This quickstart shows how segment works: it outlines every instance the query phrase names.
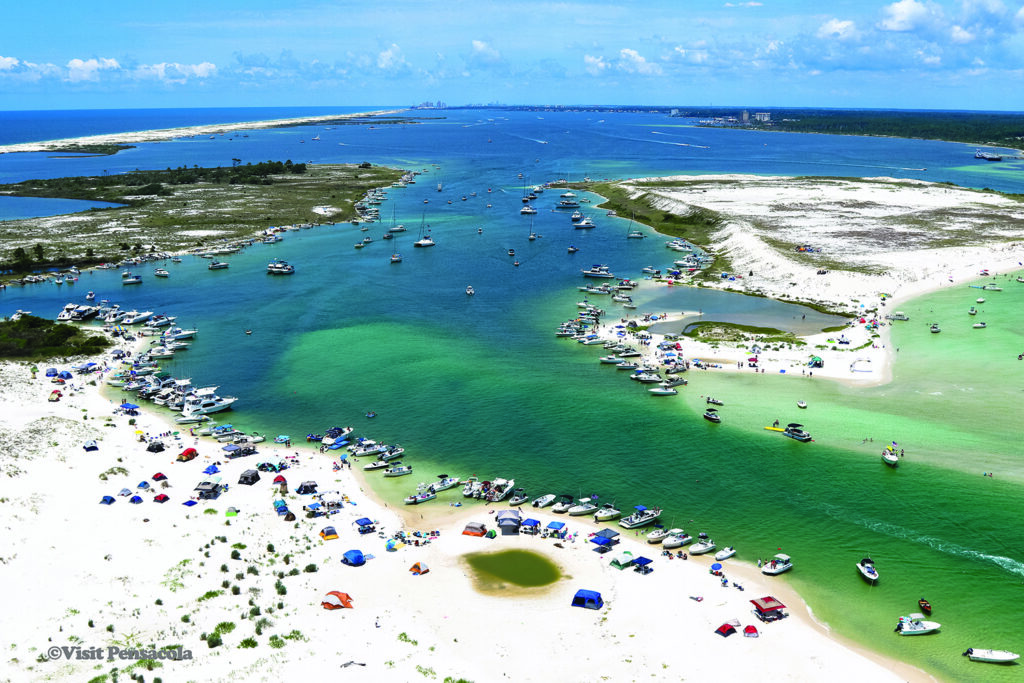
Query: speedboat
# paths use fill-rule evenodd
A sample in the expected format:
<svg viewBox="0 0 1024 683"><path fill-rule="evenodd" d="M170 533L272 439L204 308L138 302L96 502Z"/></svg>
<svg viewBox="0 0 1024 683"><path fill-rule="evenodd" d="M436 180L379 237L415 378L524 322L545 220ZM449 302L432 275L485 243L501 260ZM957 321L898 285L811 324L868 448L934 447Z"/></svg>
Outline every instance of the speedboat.
<svg viewBox="0 0 1024 683"><path fill-rule="evenodd" d="M701 531L698 535L697 542L692 545L690 549L690 555L696 555L705 554L712 551L716 548L715 542L705 533Z"/></svg>
<svg viewBox="0 0 1024 683"><path fill-rule="evenodd" d="M881 458L883 463L893 468L899 467L899 457L895 450L891 447L886 447L881 453Z"/></svg>
<svg viewBox="0 0 1024 683"><path fill-rule="evenodd" d="M229 263L215 260L212 260L208 265L208 270L226 269L229 267Z"/></svg>
<svg viewBox="0 0 1024 683"><path fill-rule="evenodd" d="M642 383L659 383L663 381L663 378L658 374L641 371L638 371L629 377L630 379Z"/></svg>
<svg viewBox="0 0 1024 683"><path fill-rule="evenodd" d="M715 554L715 559L718 561L722 561L730 558L736 554L736 549L732 545L721 550Z"/></svg>
<svg viewBox="0 0 1024 683"><path fill-rule="evenodd" d="M879 574L875 567L872 558L864 558L855 565L857 569L864 579L871 583L877 582L879 578Z"/></svg>
<svg viewBox="0 0 1024 683"><path fill-rule="evenodd" d="M968 648L962 655L967 656L972 661L976 661L996 663L1009 663L1017 660L1021 655L1008 651L977 648Z"/></svg>
<svg viewBox="0 0 1024 683"><path fill-rule="evenodd" d="M208 414L225 410L231 407L238 399L234 397L222 397L215 395L206 397L193 399L186 402L181 412L185 416Z"/></svg>
<svg viewBox="0 0 1024 683"><path fill-rule="evenodd" d="M652 523L658 519L662 512L661 508L656 507L652 508L647 508L643 505L639 505L634 507L635 512L619 520L619 525L623 528L629 529L642 527Z"/></svg>
<svg viewBox="0 0 1024 683"><path fill-rule="evenodd" d="M978 313L977 309L973 306L968 310L968 314L973 316L977 314Z"/></svg>
<svg viewBox="0 0 1024 683"><path fill-rule="evenodd" d="M411 466L405 465L394 465L384 470L384 477L396 477L411 474L413 470Z"/></svg>
<svg viewBox="0 0 1024 683"><path fill-rule="evenodd" d="M569 508L567 512L571 516L581 516L590 514L594 512L598 509L598 505L590 498L581 498L578 503Z"/></svg>
<svg viewBox="0 0 1024 683"><path fill-rule="evenodd" d="M783 430L783 435L801 442L807 442L811 441L811 435L802 429L803 425L796 423L791 423Z"/></svg>
<svg viewBox="0 0 1024 683"><path fill-rule="evenodd" d="M459 485L460 481L458 477L453 477L442 474L443 475L439 475L439 481L434 483L429 486L430 490L436 493L453 488Z"/></svg>
<svg viewBox="0 0 1024 683"><path fill-rule="evenodd" d="M575 223L574 228L579 230L580 229L591 229L597 227L595 225L590 217L583 217L582 219Z"/></svg>
<svg viewBox="0 0 1024 683"><path fill-rule="evenodd" d="M806 409L807 405L806 401L801 400L797 402L797 407L801 409Z"/></svg>
<svg viewBox="0 0 1024 683"><path fill-rule="evenodd" d="M706 405L722 406L725 404L720 400L709 396L706 400Z"/></svg>
<svg viewBox="0 0 1024 683"><path fill-rule="evenodd" d="M609 356L604 356L599 359L600 363L605 364L611 364L616 365L624 362L624 359L614 355L607 355Z"/></svg>
<svg viewBox="0 0 1024 683"><path fill-rule="evenodd" d="M568 253L573 254L571 253L576 253L579 249L573 245L570 245L567 249Z"/></svg>
<svg viewBox="0 0 1024 683"><path fill-rule="evenodd" d="M688 384L688 380L680 377L669 379L659 385L670 388L680 386L685 386Z"/></svg>
<svg viewBox="0 0 1024 683"><path fill-rule="evenodd" d="M482 483L476 476L470 476L463 486L462 493L464 497L474 497L476 493L480 490Z"/></svg>
<svg viewBox="0 0 1024 683"><path fill-rule="evenodd" d="M931 333L936 334L941 332L941 328L936 324L934 324L929 327Z"/></svg>
<svg viewBox="0 0 1024 683"><path fill-rule="evenodd" d="M413 505L432 500L436 498L436 493L428 490L417 494L409 496L404 499L404 503L408 505L411 504ZM388 476L386 472L384 476Z"/></svg>
<svg viewBox="0 0 1024 683"><path fill-rule="evenodd" d="M163 268L157 268L154 272L154 277L168 278L170 275L169 271Z"/></svg>
<svg viewBox="0 0 1024 683"><path fill-rule="evenodd" d="M653 544L661 543L668 535L669 531L662 527L656 527L645 536L648 543Z"/></svg>
<svg viewBox="0 0 1024 683"><path fill-rule="evenodd" d="M121 324L126 325L139 324L148 320L153 313L152 311L146 311L142 312L136 311L129 311L120 321Z"/></svg>
<svg viewBox="0 0 1024 683"><path fill-rule="evenodd" d="M561 494L558 498L551 511L558 514L566 513L574 504L575 498L568 494Z"/></svg>
<svg viewBox="0 0 1024 683"><path fill-rule="evenodd" d="M475 292L474 288L470 285L466 287L466 294L471 296L475 294Z"/></svg>
<svg viewBox="0 0 1024 683"><path fill-rule="evenodd" d="M531 503L532 507L539 508L543 508L554 503L557 497L553 494L546 494L534 499Z"/></svg>
<svg viewBox="0 0 1024 683"><path fill-rule="evenodd" d="M509 479L495 478L490 491L487 496L487 500L491 502L498 502L505 499L512 493L514 485L514 479Z"/></svg>
<svg viewBox="0 0 1024 683"><path fill-rule="evenodd" d="M668 549L678 548L689 543L694 539L682 529L676 528L670 530L662 542L663 548Z"/></svg>
<svg viewBox="0 0 1024 683"><path fill-rule="evenodd" d="M616 519L621 516L621 512L615 508L613 504L605 503L594 513L594 518L595 522L608 521Z"/></svg>
<svg viewBox="0 0 1024 683"><path fill-rule="evenodd" d="M779 553L775 555L773 559L765 563L762 568L762 573L768 575L777 575L790 570L794 566L789 555Z"/></svg>
<svg viewBox="0 0 1024 683"><path fill-rule="evenodd" d="M985 302L985 299L982 297L978 297L980 298L976 299L976 303L981 304Z"/></svg>
<svg viewBox="0 0 1024 683"><path fill-rule="evenodd" d="M987 324L984 322L980 322L978 323L974 323L972 327L976 329L983 329L987 327Z"/></svg>
<svg viewBox="0 0 1024 683"><path fill-rule="evenodd" d="M520 505L526 502L528 498L523 487L518 487L513 490L510 498L509 499L509 506L515 506Z"/></svg>
<svg viewBox="0 0 1024 683"><path fill-rule="evenodd" d="M529 205L521 207L520 213L526 215L530 215L538 213L537 209Z"/></svg>
<svg viewBox="0 0 1024 683"><path fill-rule="evenodd" d="M142 277L139 275L130 275L123 278L122 283L123 285L140 284L142 281Z"/></svg>
<svg viewBox="0 0 1024 683"><path fill-rule="evenodd" d="M919 613L913 613L908 616L901 616L895 630L895 632L902 636L921 635L936 632L941 626L940 622L926 621L924 615Z"/></svg>
<svg viewBox="0 0 1024 683"><path fill-rule="evenodd" d="M679 393L675 388L667 386L663 383L656 387L649 388L648 391L651 395L660 396L676 395Z"/></svg>
<svg viewBox="0 0 1024 683"><path fill-rule="evenodd" d="M294 266L284 261L279 260L275 260L267 264L267 274L278 274L287 275L294 274L295 270Z"/></svg>
<svg viewBox="0 0 1024 683"><path fill-rule="evenodd" d="M382 460L378 460L364 466L363 469L366 471L370 471L379 469L383 469L391 466L388 461ZM400 463L394 463L396 465Z"/></svg>
<svg viewBox="0 0 1024 683"><path fill-rule="evenodd" d="M714 423L721 423L721 417L718 413L717 409L713 408L707 408L703 414L704 419Z"/></svg>

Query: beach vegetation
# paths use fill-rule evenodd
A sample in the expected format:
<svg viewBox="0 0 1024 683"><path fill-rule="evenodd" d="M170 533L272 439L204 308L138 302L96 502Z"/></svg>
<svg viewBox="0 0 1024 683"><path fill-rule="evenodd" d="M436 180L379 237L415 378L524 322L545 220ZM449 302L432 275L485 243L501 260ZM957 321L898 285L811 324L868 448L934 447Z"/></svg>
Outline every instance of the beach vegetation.
<svg viewBox="0 0 1024 683"><path fill-rule="evenodd" d="M272 543L268 543L266 549L268 553L274 553L275 551L275 547Z"/></svg>
<svg viewBox="0 0 1024 683"><path fill-rule="evenodd" d="M309 573L314 573L318 571L318 568L316 564L312 563L310 563L304 568L304 572Z"/></svg>
<svg viewBox="0 0 1024 683"><path fill-rule="evenodd" d="M262 635L263 630L273 625L271 621L264 617L257 620L255 627L255 631L257 635Z"/></svg>
<svg viewBox="0 0 1024 683"><path fill-rule="evenodd" d="M197 602L200 602L212 599L218 597L223 594L223 591L217 590L208 591L197 599Z"/></svg>
<svg viewBox="0 0 1024 683"><path fill-rule="evenodd" d="M190 614L186 613L181 616L180 620L184 623L189 623L191 619L191 618Z"/></svg>
<svg viewBox="0 0 1024 683"><path fill-rule="evenodd" d="M386 667L390 668L394 668L395 664L393 660L388 660L384 663Z"/></svg>
<svg viewBox="0 0 1024 683"><path fill-rule="evenodd" d="M214 648L219 646L223 643L221 635L215 632L207 636L205 640L209 648Z"/></svg>
<svg viewBox="0 0 1024 683"><path fill-rule="evenodd" d="M235 577L236 581L240 581L244 580L245 576L246 575L242 572L236 572Z"/></svg>
<svg viewBox="0 0 1024 683"><path fill-rule="evenodd" d="M683 335L705 342L736 342L741 343L755 340L764 343L782 343L800 345L805 344L797 336L792 333L772 328L760 327L730 323L703 321L689 324L683 331Z"/></svg>
<svg viewBox="0 0 1024 683"><path fill-rule="evenodd" d="M211 515L215 515L217 514L217 510L212 508L208 508L204 509L204 514Z"/></svg>
<svg viewBox="0 0 1024 683"><path fill-rule="evenodd" d="M428 667L424 667L420 665L416 665L416 670L421 674L429 678L436 678L436 673L433 669Z"/></svg>
<svg viewBox="0 0 1024 683"><path fill-rule="evenodd" d="M276 634L270 636L268 643L271 648L275 649L279 649L285 647L285 642L281 637Z"/></svg>
<svg viewBox="0 0 1024 683"><path fill-rule="evenodd" d="M258 644L255 638L249 637L242 640L238 645L239 649L256 648Z"/></svg>
<svg viewBox="0 0 1024 683"><path fill-rule="evenodd" d="M302 641L304 642L309 640L303 634L299 630L295 629L288 634L283 637L287 640Z"/></svg>
<svg viewBox="0 0 1024 683"><path fill-rule="evenodd" d="M242 550L246 549L246 545L242 543L236 543L231 546L231 547L237 550Z"/></svg>
<svg viewBox="0 0 1024 683"><path fill-rule="evenodd" d="M240 594L240 587L234 584L231 588L231 594L236 596Z"/></svg>
<svg viewBox="0 0 1024 683"><path fill-rule="evenodd" d="M76 326L47 320L33 315L23 315L17 320L0 322L0 359L27 359L40 360L55 357L65 357L100 354L112 344L111 340L104 336L90 333Z"/></svg>
<svg viewBox="0 0 1024 683"><path fill-rule="evenodd" d="M277 592L277 594L283 596L287 594L287 588L280 579L275 583L275 589Z"/></svg>
<svg viewBox="0 0 1024 683"><path fill-rule="evenodd" d="M229 569L227 564L222 564L220 568L220 572L226 573L230 570Z"/></svg>
<svg viewBox="0 0 1024 683"><path fill-rule="evenodd" d="M222 581L222 588L227 589L229 588L231 584L229 580L226 580Z"/></svg>
<svg viewBox="0 0 1024 683"><path fill-rule="evenodd" d="M230 557L234 560L241 560L241 556L240 552L236 549L237 550L232 550Z"/></svg>
<svg viewBox="0 0 1024 683"><path fill-rule="evenodd" d="M397 637L398 641L408 643L414 646L418 645L418 641L413 639L408 636L406 632L402 631Z"/></svg>

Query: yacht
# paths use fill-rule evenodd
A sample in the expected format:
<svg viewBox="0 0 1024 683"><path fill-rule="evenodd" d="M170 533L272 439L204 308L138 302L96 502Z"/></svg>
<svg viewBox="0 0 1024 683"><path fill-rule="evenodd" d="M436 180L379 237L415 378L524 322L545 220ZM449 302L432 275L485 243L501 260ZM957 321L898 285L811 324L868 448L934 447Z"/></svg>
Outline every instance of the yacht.
<svg viewBox="0 0 1024 683"><path fill-rule="evenodd" d="M538 213L537 209L530 205L524 205L520 210L520 214L525 215L534 215Z"/></svg>
<svg viewBox="0 0 1024 683"><path fill-rule="evenodd" d="M584 217L583 213L579 210L575 210L570 217L572 222L577 222L583 219Z"/></svg>
<svg viewBox="0 0 1024 683"><path fill-rule="evenodd" d="M581 498L576 504L569 508L567 512L571 516L581 516L590 514L594 512L598 509L598 505L590 498Z"/></svg>
<svg viewBox="0 0 1024 683"><path fill-rule="evenodd" d="M621 516L621 512L615 508L613 504L605 503L594 513L594 518L595 522L608 521L616 519Z"/></svg>
<svg viewBox="0 0 1024 683"><path fill-rule="evenodd" d="M607 265L599 264L593 264L590 269L584 270L580 269L584 277L608 279L615 278L615 275L609 271L609 267Z"/></svg>
<svg viewBox="0 0 1024 683"><path fill-rule="evenodd" d="M153 311L138 312L140 311L129 311L119 322L122 324L127 325L138 324L146 321L153 315Z"/></svg>
<svg viewBox="0 0 1024 683"><path fill-rule="evenodd" d="M871 583L877 582L879 578L879 572L875 569L873 560L870 558L864 558L855 565L857 569L864 579Z"/></svg>
<svg viewBox="0 0 1024 683"><path fill-rule="evenodd" d="M286 275L294 274L295 270L294 266L282 260L275 260L267 264L267 274Z"/></svg>
<svg viewBox="0 0 1024 683"><path fill-rule="evenodd" d="M714 550L715 550L716 546L713 540L706 533L702 532L698 534L697 542L690 547L690 555L696 555L705 554Z"/></svg>
<svg viewBox="0 0 1024 683"><path fill-rule="evenodd" d="M662 511L659 507L650 508L640 505L634 507L635 512L619 520L619 525L623 528L629 529L641 527L652 523L660 517Z"/></svg>
<svg viewBox="0 0 1024 683"><path fill-rule="evenodd" d="M225 410L230 408L232 404L238 400L236 397L221 397L214 394L209 396L201 397L194 397L186 401L182 410L183 415L190 416L208 414Z"/></svg>
<svg viewBox="0 0 1024 683"><path fill-rule="evenodd" d="M147 323L147 327L152 328L157 328L169 326L177 319L163 314L158 314L151 317Z"/></svg>
<svg viewBox="0 0 1024 683"><path fill-rule="evenodd" d="M662 542L663 549L672 549L681 547L692 542L693 538L683 530L678 528L669 530L667 535Z"/></svg>
<svg viewBox="0 0 1024 683"><path fill-rule="evenodd" d="M541 496L540 496L532 501L531 505L536 508L543 508L553 504L557 497L553 494L546 494Z"/></svg>
<svg viewBox="0 0 1024 683"><path fill-rule="evenodd" d="M578 209L580 206L579 202L572 199L563 199L558 202L555 208L560 209Z"/></svg>
<svg viewBox="0 0 1024 683"><path fill-rule="evenodd" d="M596 227L591 218L587 217L583 217L581 220L575 223L574 228L579 230L582 229L591 229Z"/></svg>
<svg viewBox="0 0 1024 683"><path fill-rule="evenodd" d="M941 623L925 620L924 614L918 613L912 613L907 616L901 616L895 630L895 632L902 636L921 635L936 632L940 629Z"/></svg>
<svg viewBox="0 0 1024 683"><path fill-rule="evenodd" d="M208 265L208 269L211 270L221 269L225 269L229 267L229 263L215 260L212 260Z"/></svg>
<svg viewBox="0 0 1024 683"><path fill-rule="evenodd" d="M790 556L781 553L775 555L773 559L765 563L762 568L762 573L766 575L777 575L790 570L793 566Z"/></svg>
<svg viewBox="0 0 1024 683"><path fill-rule="evenodd" d="M77 305L73 303L67 303L64 307L61 312L57 315L56 320L59 321L70 321L77 307Z"/></svg>

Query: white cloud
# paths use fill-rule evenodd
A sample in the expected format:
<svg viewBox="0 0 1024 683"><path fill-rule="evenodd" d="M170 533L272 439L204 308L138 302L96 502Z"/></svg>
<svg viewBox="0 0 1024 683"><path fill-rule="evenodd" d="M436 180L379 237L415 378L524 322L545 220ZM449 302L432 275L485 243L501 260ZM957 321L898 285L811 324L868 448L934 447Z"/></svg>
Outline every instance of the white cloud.
<svg viewBox="0 0 1024 683"><path fill-rule="evenodd" d="M817 36L822 39L833 38L843 41L858 37L855 23L850 20L840 20L836 18L832 18L820 26L817 32Z"/></svg>
<svg viewBox="0 0 1024 683"><path fill-rule="evenodd" d="M0 71L12 70L16 66L21 62L17 58L11 57L4 57L0 56Z"/></svg>
<svg viewBox="0 0 1024 683"><path fill-rule="evenodd" d="M72 82L89 81L94 81L98 80L98 72L106 70L118 70L121 68L117 60L108 58L92 58L88 60L83 60L76 58L69 61L67 65L68 71L67 79Z"/></svg>
<svg viewBox="0 0 1024 683"><path fill-rule="evenodd" d="M501 56L498 50L489 45L486 41L472 40L472 53L474 58L481 61L490 62L495 62L500 60Z"/></svg>
<svg viewBox="0 0 1024 683"><path fill-rule="evenodd" d="M735 7L757 7L762 6L761 2L752 1L748 2L744 2L738 3L727 2L723 5L730 8Z"/></svg>
<svg viewBox="0 0 1024 683"><path fill-rule="evenodd" d="M164 63L138 66L133 73L134 77L142 79L152 78L169 83L185 83L189 77L202 78L208 78L216 74L217 66L209 62L205 62L198 64Z"/></svg>
<svg viewBox="0 0 1024 683"><path fill-rule="evenodd" d="M922 50L916 50L915 55L920 62L926 66L935 67L941 65L941 58L936 55L927 54Z"/></svg>
<svg viewBox="0 0 1024 683"><path fill-rule="evenodd" d="M663 73L659 65L649 62L635 50L627 48L620 51L620 58L617 66L619 69L628 73L634 73L650 75Z"/></svg>
<svg viewBox="0 0 1024 683"><path fill-rule="evenodd" d="M378 68L388 71L398 71L408 66L400 47L396 44L392 44L389 48L378 54L377 61Z"/></svg>
<svg viewBox="0 0 1024 683"><path fill-rule="evenodd" d="M903 32L911 31L920 26L929 17L929 8L916 0L900 0L882 9L885 17L879 24L879 28L886 31Z"/></svg>
<svg viewBox="0 0 1024 683"><path fill-rule="evenodd" d="M694 64L703 64L707 62L709 55L708 49L688 49L681 46L677 46L673 48L673 52L684 61Z"/></svg>
<svg viewBox="0 0 1024 683"><path fill-rule="evenodd" d="M951 29L951 38L953 42L962 44L972 42L975 38L974 34L958 25L954 25Z"/></svg>
<svg viewBox="0 0 1024 683"><path fill-rule="evenodd" d="M605 62L602 57L594 57L590 55L585 55L584 58L585 70L594 75L598 75L609 67L608 63Z"/></svg>

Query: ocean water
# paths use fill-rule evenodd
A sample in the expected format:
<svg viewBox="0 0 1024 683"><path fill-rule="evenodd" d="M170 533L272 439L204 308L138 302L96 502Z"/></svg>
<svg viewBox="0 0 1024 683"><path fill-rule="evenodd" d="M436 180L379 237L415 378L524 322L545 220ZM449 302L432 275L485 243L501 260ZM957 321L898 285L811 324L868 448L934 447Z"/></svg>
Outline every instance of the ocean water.
<svg viewBox="0 0 1024 683"><path fill-rule="evenodd" d="M374 487L394 500L439 474L513 477L531 493L595 494L624 508L639 504L664 506L664 524L708 533L749 562L782 550L793 556L797 567L780 580L792 583L831 628L867 646L920 666L947 680L1009 680L1015 670L972 663L959 655L967 646L1017 650L1024 646L1011 627L1024 574L1024 532L1013 514L1024 502L1017 433L1023 417L1019 383L1024 284L1000 277L1004 292L983 292L963 281L916 301L890 303L912 319L894 325L895 382L875 388L853 388L812 378L694 372L678 397L658 400L597 359L604 352L552 336L557 323L575 315L581 268L604 262L618 275L639 278L642 266L664 267L672 258L660 239L626 240L628 221L593 211L597 230L575 231L550 190L539 197L533 227L543 238L529 242L530 217L518 215L524 186L555 179L716 172L918 177L1014 191L1024 188L1019 165L972 165L973 148L952 143L696 129L653 115L455 111L415 125L321 129L282 129L250 132L248 138L194 139L147 145L108 158L59 160L33 155L0 155L0 176L15 178L225 162L225 157L386 163L426 172L407 188L391 190L381 212L386 221L364 233L349 224L289 232L279 245L258 245L230 258L230 269L210 272L201 258L168 265L172 276L122 288L117 271L85 272L74 286L37 285L0 292L0 314L22 309L50 316L89 291L127 306L171 314L201 330L194 346L166 368L242 398L223 422L294 438L347 423L372 437L404 446L415 477L377 482ZM637 293L641 311L701 311L706 319L733 320L788 329L835 323L797 306L698 289L666 288ZM900 638L891 629L924 596L932 602L943 632L926 638ZM804 422L816 440L804 445L763 429L775 420ZM875 558L883 579L874 587L862 582L853 565L864 556ZM880 463L879 451L892 440L906 451L906 461L894 472ZM266 276L265 263L275 256L296 264L297 274L287 278ZM700 419L707 394L724 400L722 425ZM390 243L380 239L392 213L409 230ZM439 246L414 250L411 243L428 228ZM352 246L367 233L377 240L361 251ZM388 263L393 249L405 254L402 264ZM455 489L435 504L459 498Z"/></svg>

